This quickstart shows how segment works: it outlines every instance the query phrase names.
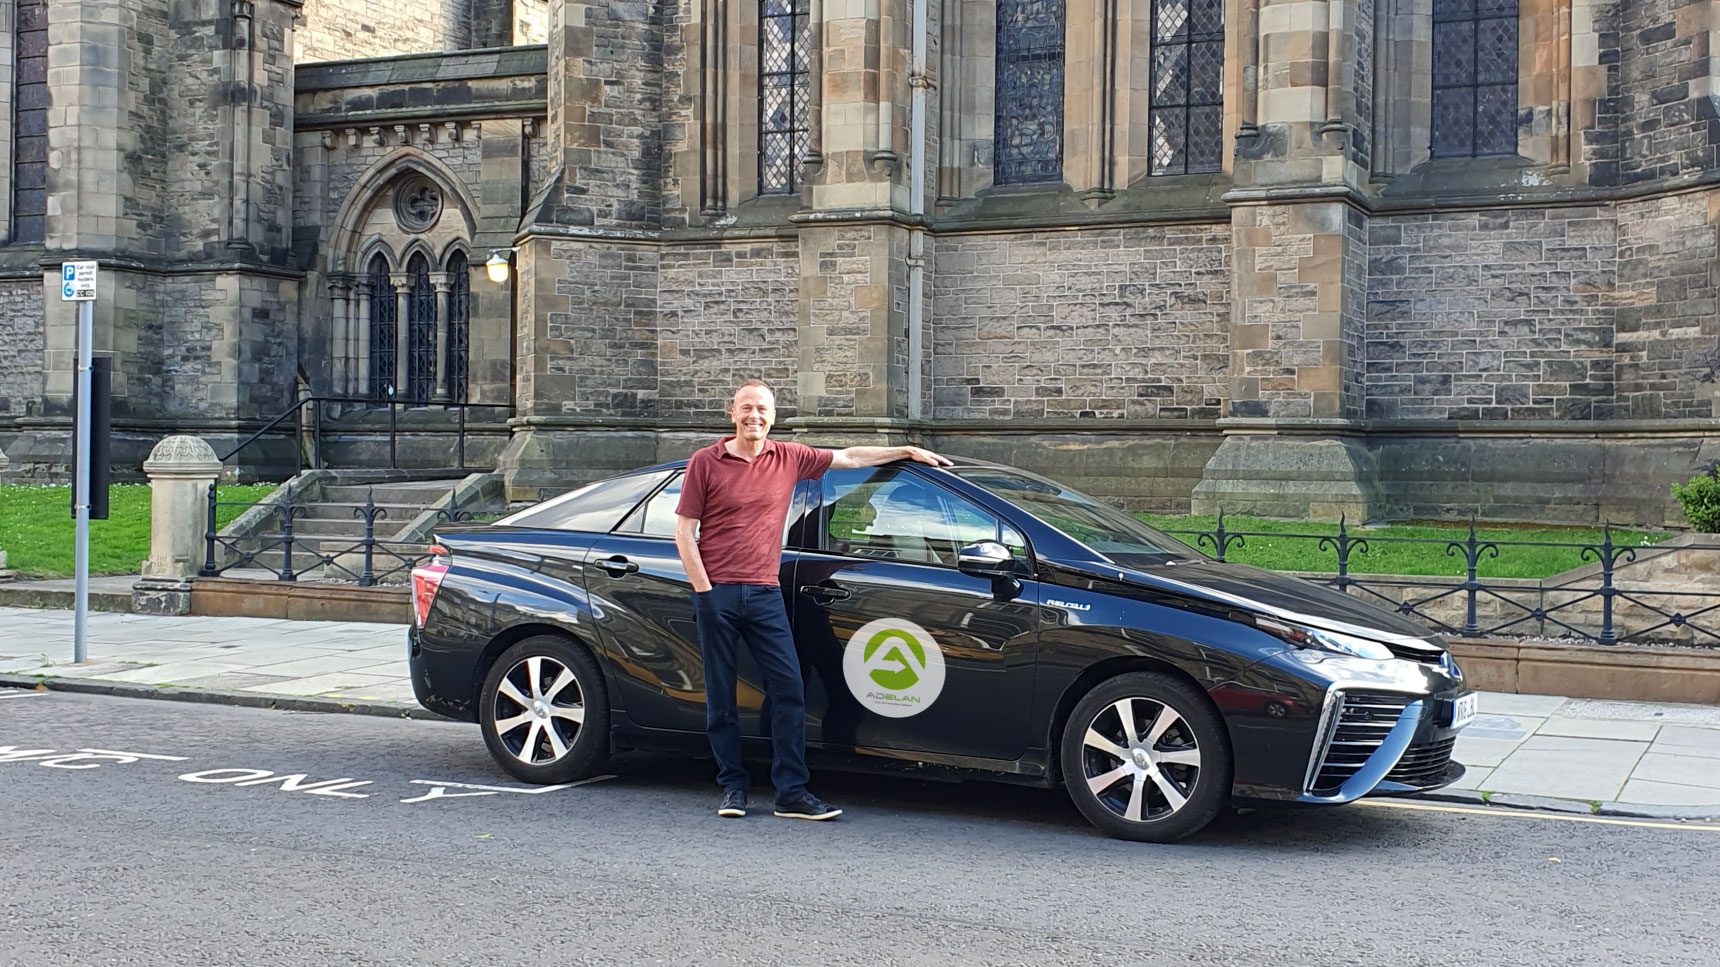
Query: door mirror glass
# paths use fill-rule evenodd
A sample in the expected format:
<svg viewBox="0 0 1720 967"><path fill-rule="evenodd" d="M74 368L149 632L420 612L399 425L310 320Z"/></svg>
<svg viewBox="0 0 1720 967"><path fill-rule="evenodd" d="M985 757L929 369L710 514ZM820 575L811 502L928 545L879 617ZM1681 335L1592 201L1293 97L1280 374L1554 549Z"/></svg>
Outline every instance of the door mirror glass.
<svg viewBox="0 0 1720 967"><path fill-rule="evenodd" d="M1015 558L1007 547L997 541L981 541L961 546L958 556L958 566L961 571L971 575L993 577L1004 577L1012 575L1015 569Z"/></svg>

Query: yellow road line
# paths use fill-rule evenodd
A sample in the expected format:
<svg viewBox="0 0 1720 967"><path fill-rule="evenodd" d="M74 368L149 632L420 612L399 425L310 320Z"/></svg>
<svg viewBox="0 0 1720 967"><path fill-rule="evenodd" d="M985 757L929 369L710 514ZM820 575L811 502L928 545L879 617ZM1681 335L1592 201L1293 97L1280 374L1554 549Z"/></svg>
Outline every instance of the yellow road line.
<svg viewBox="0 0 1720 967"><path fill-rule="evenodd" d="M1363 801L1354 804L1367 807L1478 815L1500 818L1538 819L1641 828L1720 832L1720 825L1630 819L1493 808L1470 807L1401 802Z"/></svg>

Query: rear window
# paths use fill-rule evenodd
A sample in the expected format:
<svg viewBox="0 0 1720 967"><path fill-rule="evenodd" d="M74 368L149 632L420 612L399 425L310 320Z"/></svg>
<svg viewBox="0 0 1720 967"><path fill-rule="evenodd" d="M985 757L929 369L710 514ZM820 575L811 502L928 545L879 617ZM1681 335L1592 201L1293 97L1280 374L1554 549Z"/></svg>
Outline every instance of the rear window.
<svg viewBox="0 0 1720 967"><path fill-rule="evenodd" d="M606 533L613 529L643 498L666 479L673 471L660 471L632 475L595 482L544 502L497 521L497 525L574 531Z"/></svg>

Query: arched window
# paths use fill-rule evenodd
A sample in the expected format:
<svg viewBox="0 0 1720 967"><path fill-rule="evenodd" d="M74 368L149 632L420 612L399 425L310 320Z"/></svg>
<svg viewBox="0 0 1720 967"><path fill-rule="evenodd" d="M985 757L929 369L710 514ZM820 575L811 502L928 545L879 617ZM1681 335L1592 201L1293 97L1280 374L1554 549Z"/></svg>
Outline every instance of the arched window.
<svg viewBox="0 0 1720 967"><path fill-rule="evenodd" d="M371 258L368 271L370 366L369 390L372 397L379 400L385 400L396 380L397 311L396 293L391 281L388 262L380 253Z"/></svg>
<svg viewBox="0 0 1720 967"><path fill-rule="evenodd" d="M1151 174L1158 175L1217 171L1221 169L1223 117L1222 88L1224 37L1223 0L1153 0L1151 45L1150 144Z"/></svg>
<svg viewBox="0 0 1720 967"><path fill-rule="evenodd" d="M799 167L806 153L810 74L808 57L810 0L761 0L759 14L759 158L758 189L760 194L788 194L799 190Z"/></svg>
<svg viewBox="0 0 1720 967"><path fill-rule="evenodd" d="M14 115L12 175L11 241L34 243L44 241L44 218L46 209L47 111L49 96L47 81L47 27L46 0L19 0L16 6L14 42L15 72L13 81Z"/></svg>
<svg viewBox="0 0 1720 967"><path fill-rule="evenodd" d="M437 303L434 287L429 277L429 260L421 253L413 256L408 263L407 273L409 277L407 335L408 341L407 398L415 402L427 402L435 390Z"/></svg>
<svg viewBox="0 0 1720 967"><path fill-rule="evenodd" d="M449 258L446 271L449 281L447 314L448 330L445 365L449 392L453 400L464 403L468 397L468 363L470 300L470 274L468 257L464 252L456 251Z"/></svg>
<svg viewBox="0 0 1720 967"><path fill-rule="evenodd" d="M1462 157L1515 154L1517 150L1518 0L1434 0L1433 15L1431 154L1435 157Z"/></svg>
<svg viewBox="0 0 1720 967"><path fill-rule="evenodd" d="M997 11L994 147L994 184L1014 184L1059 181L1062 176L1065 0L998 0Z"/></svg>

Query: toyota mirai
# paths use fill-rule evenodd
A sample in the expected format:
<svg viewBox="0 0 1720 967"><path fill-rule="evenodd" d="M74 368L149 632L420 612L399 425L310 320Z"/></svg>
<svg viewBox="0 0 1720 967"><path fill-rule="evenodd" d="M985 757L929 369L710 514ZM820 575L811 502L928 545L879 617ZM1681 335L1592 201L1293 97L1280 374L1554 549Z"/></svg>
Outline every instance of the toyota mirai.
<svg viewBox="0 0 1720 967"><path fill-rule="evenodd" d="M1462 777L1450 752L1477 705L1443 640L1415 624L1331 589L1246 565L1221 563L1105 503L1031 472L959 457L950 468L908 464L828 472L797 487L784 525L780 577L806 681L808 756L822 767L889 770L929 778L981 778L1063 788L1089 822L1111 836L1162 843L1198 831L1229 803L1268 800L1334 804L1440 788ZM429 563L414 570L410 663L416 696L428 710L477 723L496 762L525 783L565 783L597 772L611 753L623 749L705 750L704 684L688 583L672 540L684 461L601 480L489 524L441 527ZM749 755L769 753L760 677L742 649L739 702Z"/></svg>

